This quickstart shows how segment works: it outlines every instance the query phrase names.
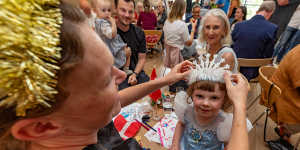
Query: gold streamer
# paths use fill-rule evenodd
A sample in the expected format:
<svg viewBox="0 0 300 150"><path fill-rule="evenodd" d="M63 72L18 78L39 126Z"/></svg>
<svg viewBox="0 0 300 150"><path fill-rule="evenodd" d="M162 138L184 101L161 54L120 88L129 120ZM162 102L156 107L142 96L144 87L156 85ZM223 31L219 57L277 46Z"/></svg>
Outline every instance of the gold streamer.
<svg viewBox="0 0 300 150"><path fill-rule="evenodd" d="M49 102L54 101L54 95L57 94L56 88L57 80L57 72L59 68L57 65L58 60L61 58L60 53L59 40L60 26L62 23L62 15L59 8L60 0L0 0L0 89L4 90L7 95L4 99L0 100L0 107L7 107L16 106L16 116L26 116L26 111L33 109L40 105L47 107L51 107Z"/></svg>

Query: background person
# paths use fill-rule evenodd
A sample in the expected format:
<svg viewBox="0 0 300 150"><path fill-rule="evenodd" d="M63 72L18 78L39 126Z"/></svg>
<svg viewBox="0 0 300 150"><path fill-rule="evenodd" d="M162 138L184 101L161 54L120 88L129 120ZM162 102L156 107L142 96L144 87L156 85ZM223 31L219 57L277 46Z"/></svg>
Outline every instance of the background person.
<svg viewBox="0 0 300 150"><path fill-rule="evenodd" d="M300 6L299 4L291 19L288 25L282 34L281 34L280 38L277 42L274 49L273 57L276 57L276 62L279 63L283 57L283 56L300 43Z"/></svg>
<svg viewBox="0 0 300 150"><path fill-rule="evenodd" d="M114 64L117 68L121 69L126 72L127 75L130 75L134 72L131 70L129 70L131 52L130 48L126 46L126 45L121 38L117 33L117 29L116 25L115 20L111 15L112 15L112 9L111 0L97 0L96 6L94 6L98 8L96 10L97 18L95 22L95 30L100 37L106 44L109 48L114 57Z"/></svg>
<svg viewBox="0 0 300 150"><path fill-rule="evenodd" d="M222 10L218 9L210 9L202 19L201 21L201 25L202 27L200 31L200 41L206 43L207 47L206 45L207 52L211 54L211 56L216 55L218 55L216 61L219 61L222 57L226 61L222 64L227 64L230 66L230 70L234 73L237 73L238 64L236 55L232 48L229 47L231 43L230 26L228 19L226 15Z"/></svg>
<svg viewBox="0 0 300 150"><path fill-rule="evenodd" d="M232 37L234 42L232 46L237 55L238 58L245 58L249 59L262 58L271 58L274 50L274 46L276 39L276 34L278 27L274 24L268 21L272 14L275 8L275 3L272 1L264 1L260 6L255 16L253 16L250 20L244 21L235 25L234 29L232 32ZM250 80L258 76L258 67L241 67L240 72L249 80Z"/></svg>
<svg viewBox="0 0 300 150"><path fill-rule="evenodd" d="M216 3L214 3L218 6L216 7L222 9L225 13L226 15L228 12L230 4L230 0L216 0Z"/></svg>
<svg viewBox="0 0 300 150"><path fill-rule="evenodd" d="M144 11L144 6L142 1L137 1L135 13L134 11L134 20L133 18L134 22L132 22L136 24L140 15L140 13Z"/></svg>
<svg viewBox="0 0 300 150"><path fill-rule="evenodd" d="M238 8L242 5L241 4L240 0L231 0L230 5L227 16L228 16L230 23L232 22L235 16L235 15L237 8Z"/></svg>
<svg viewBox="0 0 300 150"><path fill-rule="evenodd" d="M231 24L231 31L233 31L235 24L246 20L247 12L247 8L245 6L241 6L237 8L234 15L234 19Z"/></svg>
<svg viewBox="0 0 300 150"><path fill-rule="evenodd" d="M200 5L196 4L194 6L193 4L192 12L192 16L187 18L185 21L187 23L191 23L188 26L189 34L191 34L192 28L192 22L196 22L196 26L195 30L194 39L197 39L198 38L199 28L201 20L200 13L201 9Z"/></svg>
<svg viewBox="0 0 300 150"><path fill-rule="evenodd" d="M150 4L149 0L144 0L144 4L143 2L144 7L144 11L142 13L141 11L138 19L137 24L137 25L141 27L142 29L147 30L155 30L157 24L157 20L156 16L150 9Z"/></svg>
<svg viewBox="0 0 300 150"><path fill-rule="evenodd" d="M165 55L163 59L164 65L165 67L172 68L177 64L183 61L184 60L181 51L184 47L186 45L191 47L194 37L196 25L196 22L191 22L192 24L192 30L190 36L188 30L188 29L185 23L182 19L186 5L184 0L176 0L174 3L170 13L166 22L163 28L165 43ZM176 87L180 86L186 88L187 86L185 82L184 81L180 81L180 82L170 86L169 89L170 92L174 92L176 91Z"/></svg>
<svg viewBox="0 0 300 150"><path fill-rule="evenodd" d="M276 7L273 14L272 15L270 19L270 21L278 26L278 31L276 35L276 40L279 39L279 38L285 29L286 29L287 25L289 22L296 9L300 3L300 1L298 0L274 0Z"/></svg>
<svg viewBox="0 0 300 150"><path fill-rule="evenodd" d="M164 65L167 67L171 68L175 66L177 64L183 61L183 59L181 55L180 50L184 48L184 44L189 46L192 44L195 32L196 22L191 22L193 26L193 30L189 36L187 25L181 20L184 14L184 11L183 11L186 6L184 0L176 0L171 11L167 20L163 28L165 39L166 55L164 59Z"/></svg>
<svg viewBox="0 0 300 150"><path fill-rule="evenodd" d="M132 24L133 15L135 8L135 4L133 0L116 0L115 3L117 14L117 18L118 18L116 22L117 26L117 32L121 37L122 39L127 45L131 49L131 53L130 64L129 69L133 71L133 74L129 75L119 86L119 89L123 89L128 87L134 85L142 83L149 81L149 77L146 74L143 69L146 61L146 44L145 35L142 29Z"/></svg>
<svg viewBox="0 0 300 150"><path fill-rule="evenodd" d="M158 4L157 9L158 7L157 20L157 29L160 30L162 29L167 18L167 13L165 7L165 6L161 0Z"/></svg>

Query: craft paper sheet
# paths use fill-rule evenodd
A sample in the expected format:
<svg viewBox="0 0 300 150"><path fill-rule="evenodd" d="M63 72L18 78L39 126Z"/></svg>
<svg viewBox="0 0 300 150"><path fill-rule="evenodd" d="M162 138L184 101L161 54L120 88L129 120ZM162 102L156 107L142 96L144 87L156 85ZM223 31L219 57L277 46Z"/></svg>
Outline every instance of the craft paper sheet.
<svg viewBox="0 0 300 150"><path fill-rule="evenodd" d="M174 112L170 113L172 114L165 114L165 115L159 122L155 124L153 128L157 130L158 131L160 130L161 137L159 134L159 132L154 132L153 130L149 130L144 136L150 141L154 142L159 143L164 147L166 148L170 148L172 143L173 136L175 132L175 128L178 120ZM162 144L161 142L162 140Z"/></svg>

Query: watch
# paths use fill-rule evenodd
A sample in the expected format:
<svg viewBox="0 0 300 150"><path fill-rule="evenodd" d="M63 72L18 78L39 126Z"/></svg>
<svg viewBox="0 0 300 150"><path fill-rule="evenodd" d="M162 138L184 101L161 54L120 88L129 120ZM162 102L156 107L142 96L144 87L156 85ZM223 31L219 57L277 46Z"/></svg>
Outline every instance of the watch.
<svg viewBox="0 0 300 150"><path fill-rule="evenodd" d="M136 75L136 77L138 77L138 73L134 72L132 73Z"/></svg>

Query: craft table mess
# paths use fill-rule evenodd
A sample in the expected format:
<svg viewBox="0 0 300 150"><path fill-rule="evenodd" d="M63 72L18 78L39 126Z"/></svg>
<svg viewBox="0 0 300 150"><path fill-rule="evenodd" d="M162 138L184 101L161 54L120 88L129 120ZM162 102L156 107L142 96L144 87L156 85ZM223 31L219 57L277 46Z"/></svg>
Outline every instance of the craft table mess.
<svg viewBox="0 0 300 150"><path fill-rule="evenodd" d="M154 128L158 132L156 132L152 130L147 131L146 129L142 128L135 137L138 142L143 146L141 147L149 148L152 150L163 150L167 149L171 147L173 135L175 131L175 129L177 122L177 118L174 112L168 111L162 111L162 108L159 113L162 117L159 121L158 121L151 119L149 124Z"/></svg>
<svg viewBox="0 0 300 150"><path fill-rule="evenodd" d="M163 109L163 107L152 106L147 100L146 102L134 103L122 109L120 113L113 119L116 128L119 132L120 136L124 139L129 139L127 138L133 137L139 142L141 146L147 149L156 150L164 150L170 148L177 121L177 117L172 110L174 109ZM147 117L145 121L145 116L150 116L150 119ZM154 119L155 117L160 119Z"/></svg>

